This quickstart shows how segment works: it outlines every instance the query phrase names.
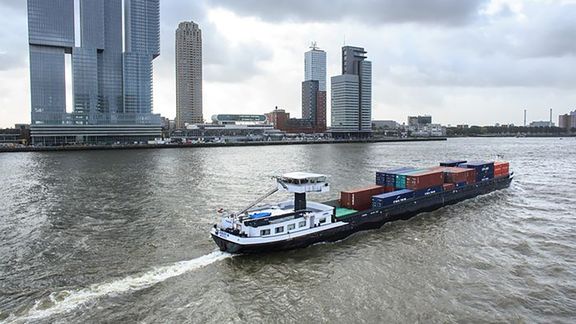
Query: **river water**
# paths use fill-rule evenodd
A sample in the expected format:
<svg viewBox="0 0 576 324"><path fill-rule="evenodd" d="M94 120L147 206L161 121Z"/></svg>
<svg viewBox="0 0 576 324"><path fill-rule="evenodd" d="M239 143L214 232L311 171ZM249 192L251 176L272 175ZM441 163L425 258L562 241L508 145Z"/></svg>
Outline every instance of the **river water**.
<svg viewBox="0 0 576 324"><path fill-rule="evenodd" d="M311 322L348 323L556 322L573 323L576 317L576 139L538 139L526 138L482 139L469 138L439 142L344 144L112 151L14 153L0 155L0 322L15 323L124 322L194 322ZM269 189L271 176L291 171L310 171L330 174L332 192L308 196L311 201L337 198L339 191L373 183L375 169L403 166L429 166L447 158L494 159L498 154L509 160L516 177L510 188L373 230L356 234L340 242L315 245L305 249L255 256L233 256L217 251L208 233L219 207L238 210Z"/></svg>

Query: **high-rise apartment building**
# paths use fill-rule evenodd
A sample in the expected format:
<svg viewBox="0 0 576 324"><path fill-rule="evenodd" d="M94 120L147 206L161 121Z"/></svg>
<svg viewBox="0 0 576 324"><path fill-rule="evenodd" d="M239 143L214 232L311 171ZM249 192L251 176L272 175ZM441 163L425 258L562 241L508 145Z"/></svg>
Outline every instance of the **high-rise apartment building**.
<svg viewBox="0 0 576 324"><path fill-rule="evenodd" d="M317 48L316 43L313 43L310 51L305 53L305 80L302 84L302 118L311 121L316 132L324 132L326 129L326 52Z"/></svg>
<svg viewBox="0 0 576 324"><path fill-rule="evenodd" d="M559 122L558 126L561 128L567 129L569 130L573 128L576 128L576 110L569 113L570 114L559 115Z"/></svg>
<svg viewBox="0 0 576 324"><path fill-rule="evenodd" d="M176 114L176 128L184 128L186 124L203 123L202 96L202 38L201 31L196 23L192 22L181 22L176 31L176 103L177 107Z"/></svg>
<svg viewBox="0 0 576 324"><path fill-rule="evenodd" d="M79 40L75 38L75 0L28 0L28 17L30 52L32 143L56 144L86 142L124 142L141 141L160 136L160 116L152 114L152 60L159 55L159 0L124 0L126 52L123 48L122 0L78 0ZM65 55L71 55L73 110L70 114L66 112Z"/></svg>
<svg viewBox="0 0 576 324"><path fill-rule="evenodd" d="M334 137L371 137L371 95L372 71L371 62L366 60L366 51L361 47L344 46L342 49L342 75L331 77L332 105L332 133Z"/></svg>

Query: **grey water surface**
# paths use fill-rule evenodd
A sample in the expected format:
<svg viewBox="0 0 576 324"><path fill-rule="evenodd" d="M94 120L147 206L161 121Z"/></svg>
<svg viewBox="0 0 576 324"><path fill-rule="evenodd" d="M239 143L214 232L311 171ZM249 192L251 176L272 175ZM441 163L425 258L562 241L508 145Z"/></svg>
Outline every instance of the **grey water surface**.
<svg viewBox="0 0 576 324"><path fill-rule="evenodd" d="M162 323L248 322L351 323L471 323L511 322L574 323L576 319L576 139L536 138L467 138L437 142L346 144L109 151L12 153L0 155L0 322L17 323L123 322ZM233 256L217 251L207 231L217 220L217 208L240 209L269 189L271 176L291 171L313 171L330 175L332 192L308 197L320 201L337 198L339 191L374 183L374 170L402 166L430 166L447 158L495 159L498 154L509 160L516 177L510 188L373 230L356 234L340 242L315 245L305 249L254 256Z"/></svg>

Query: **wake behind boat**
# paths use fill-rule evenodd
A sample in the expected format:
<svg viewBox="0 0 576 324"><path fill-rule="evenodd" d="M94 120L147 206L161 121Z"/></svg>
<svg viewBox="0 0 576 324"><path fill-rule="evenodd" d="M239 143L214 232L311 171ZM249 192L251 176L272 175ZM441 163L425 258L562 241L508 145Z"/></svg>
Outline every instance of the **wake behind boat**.
<svg viewBox="0 0 576 324"><path fill-rule="evenodd" d="M424 169L406 168L376 172L376 186L341 193L341 199L322 203L307 201L307 193L326 192L330 189L326 175L313 173L299 172L288 173L274 178L276 182L275 187L257 201L240 212L234 213L223 212L222 221L211 229L211 236L222 251L233 253L261 253L305 247L314 243L336 241L362 230L378 228L387 222L402 219L407 219L421 212L430 211L480 195L508 187L513 179L507 162L486 162L466 163L466 161L450 161L441 163L440 167ZM294 199L277 203L255 206L277 191L294 193Z"/></svg>

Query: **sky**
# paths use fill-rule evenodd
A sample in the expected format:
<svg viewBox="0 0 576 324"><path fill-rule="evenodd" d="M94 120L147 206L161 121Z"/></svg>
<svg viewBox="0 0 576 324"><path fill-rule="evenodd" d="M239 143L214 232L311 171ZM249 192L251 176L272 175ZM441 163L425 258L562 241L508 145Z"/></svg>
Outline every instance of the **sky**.
<svg viewBox="0 0 576 324"><path fill-rule="evenodd" d="M576 0L356 0L301 0L281 1L259 0L160 0L161 32L161 54L154 62L154 112L173 119L175 115L174 33L180 21L193 21L201 25L203 41L203 88L204 119L209 121L212 114L223 113L263 114L277 107L285 109L294 117L301 117L301 83L304 77L304 54L314 40L327 54L327 78L341 74L341 46L346 45L364 47L373 66L372 119L406 122L408 115L429 114L435 123L480 125L507 124L523 125L523 110L527 109L528 121L549 119L549 108L553 109L556 124L560 115L576 109ZM11 127L16 123L30 123L30 97L26 0L0 0L0 85L0 127ZM328 82L328 100L330 100L330 82Z"/></svg>

